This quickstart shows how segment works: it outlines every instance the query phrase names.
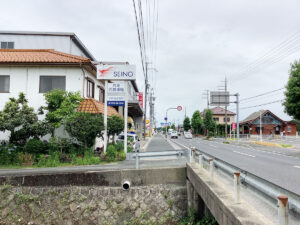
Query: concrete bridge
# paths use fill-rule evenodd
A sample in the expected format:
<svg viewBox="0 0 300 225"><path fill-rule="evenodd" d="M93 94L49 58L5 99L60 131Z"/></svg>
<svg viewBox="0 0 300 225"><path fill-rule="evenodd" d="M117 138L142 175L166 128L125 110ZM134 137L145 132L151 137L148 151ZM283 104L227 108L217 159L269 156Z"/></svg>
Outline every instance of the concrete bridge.
<svg viewBox="0 0 300 225"><path fill-rule="evenodd" d="M13 206L14 211L21 206L18 216L23 220L31 219L35 222L45 222L54 221L61 224L76 224L75 218L81 223L96 223L100 224L111 219L112 224L120 224L130 218L138 218L145 212L150 213L148 218L154 221L168 215L180 214L184 216L188 213L189 209L193 209L199 217L203 215L212 215L220 225L260 224L264 225L273 224L256 209L244 201L236 203L232 190L228 190L224 185L211 177L210 173L201 168L198 163L188 163L186 167L160 168L152 169L101 171L88 171L72 173L48 174L20 175L4 176L0 177L0 185L12 185L10 194L6 196L0 190L2 212L0 220L5 221L9 216L9 207ZM17 196L26 196L20 199L38 199L38 201L23 202L39 209L37 212L32 208L31 212L22 211L22 205L10 203L6 205L6 201L20 201ZM43 221L42 215L48 214L47 207L62 215L61 218L51 214ZM127 180L130 186L123 186ZM81 196L78 201L77 195Z"/></svg>

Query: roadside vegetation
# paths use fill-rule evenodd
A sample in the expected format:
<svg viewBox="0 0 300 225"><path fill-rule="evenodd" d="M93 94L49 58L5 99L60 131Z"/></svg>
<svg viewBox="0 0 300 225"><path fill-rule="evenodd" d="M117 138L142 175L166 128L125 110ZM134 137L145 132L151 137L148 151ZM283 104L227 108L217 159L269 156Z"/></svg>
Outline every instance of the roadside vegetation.
<svg viewBox="0 0 300 225"><path fill-rule="evenodd" d="M9 140L0 142L0 167L8 167L12 168L25 167L51 167L75 165L87 165L124 160L126 156L123 150L123 143L115 143L115 140L108 145L105 155L99 148L98 154L94 154L94 149L95 139L102 136L102 132L104 129L103 115L78 112L76 111L82 100L79 93L75 92L68 92L59 90L53 90L45 94L46 105L39 109L39 114L43 114L44 119L40 120L38 115L33 108L28 105L28 101L23 93L19 94L18 98L12 98L6 103L4 108L0 113L0 131L5 131L9 133ZM122 118L114 116L108 118L108 134L114 136L122 131L124 127L124 122ZM61 127L65 128L64 137L55 134L56 129ZM128 143L128 152L132 151L131 143L134 141L129 138ZM41 139L48 134L51 137L46 140Z"/></svg>

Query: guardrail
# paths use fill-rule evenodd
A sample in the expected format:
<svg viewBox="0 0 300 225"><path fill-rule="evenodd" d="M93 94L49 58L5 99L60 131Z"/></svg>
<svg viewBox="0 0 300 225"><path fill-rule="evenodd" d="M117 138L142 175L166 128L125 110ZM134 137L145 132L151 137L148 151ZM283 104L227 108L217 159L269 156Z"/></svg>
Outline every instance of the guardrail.
<svg viewBox="0 0 300 225"><path fill-rule="evenodd" d="M199 163L202 168L207 168L212 178L214 175L214 168L219 169L228 174L232 176L235 180L240 180L237 183L241 182L242 184L249 185L254 190L258 191L272 200L277 203L278 209L278 215L285 217L287 216L287 212L284 211L288 208L292 212L300 216L300 196L279 186L268 181L253 174L243 170L224 161L216 157L209 154L205 153L198 149L192 147L188 149L188 162L194 162ZM236 198L238 203L240 196L239 186L234 186L234 190L235 200ZM278 224L287 224L284 219L279 216L278 219L283 222ZM285 204L281 202L285 200ZM206 161L206 166L203 165ZM287 202L288 200L288 205L286 208ZM198 155L198 161L197 157Z"/></svg>
<svg viewBox="0 0 300 225"><path fill-rule="evenodd" d="M181 161L183 156L187 156L187 152L184 150L176 150L174 151L168 151L150 152L139 152L127 153L126 158L126 160L135 160L136 162L136 169L139 169L139 159L146 158L159 158L163 157L176 156L179 162L180 161Z"/></svg>

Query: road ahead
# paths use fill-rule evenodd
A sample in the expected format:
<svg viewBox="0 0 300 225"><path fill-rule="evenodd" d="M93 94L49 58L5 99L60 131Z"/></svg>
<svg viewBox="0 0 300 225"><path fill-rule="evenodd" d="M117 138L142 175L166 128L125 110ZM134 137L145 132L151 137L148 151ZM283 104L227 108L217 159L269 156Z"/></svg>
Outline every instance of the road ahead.
<svg viewBox="0 0 300 225"><path fill-rule="evenodd" d="M266 151L261 148L256 148L220 143L221 142L203 140L199 138L191 139L184 139L183 137L179 137L179 139L173 141L179 144L183 145L187 147L193 146L205 153L209 154L251 173L256 175L271 182L300 195L300 158L289 155L282 154L277 151Z"/></svg>

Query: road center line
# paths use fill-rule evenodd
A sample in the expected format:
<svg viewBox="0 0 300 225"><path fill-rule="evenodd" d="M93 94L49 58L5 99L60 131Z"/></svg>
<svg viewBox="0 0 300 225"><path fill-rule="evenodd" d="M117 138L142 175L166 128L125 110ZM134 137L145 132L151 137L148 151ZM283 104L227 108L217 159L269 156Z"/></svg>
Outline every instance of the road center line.
<svg viewBox="0 0 300 225"><path fill-rule="evenodd" d="M232 151L234 152L242 155L250 156L248 157L253 157L253 158L257 156L255 156L244 153L236 151Z"/></svg>
<svg viewBox="0 0 300 225"><path fill-rule="evenodd" d="M295 165L295 166L293 167L298 168L300 169L300 166Z"/></svg>

